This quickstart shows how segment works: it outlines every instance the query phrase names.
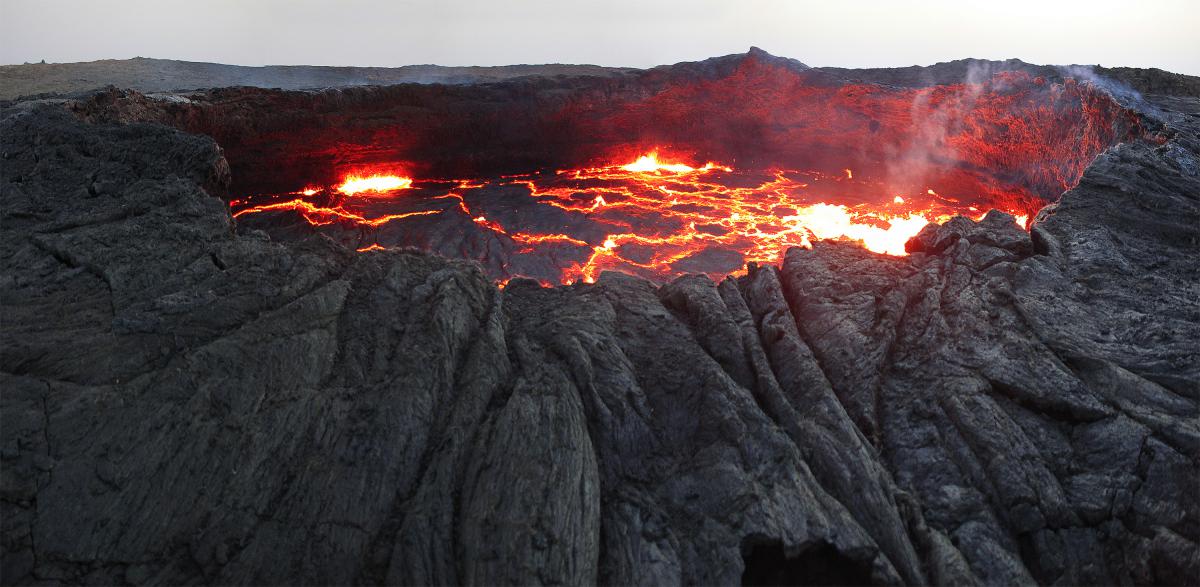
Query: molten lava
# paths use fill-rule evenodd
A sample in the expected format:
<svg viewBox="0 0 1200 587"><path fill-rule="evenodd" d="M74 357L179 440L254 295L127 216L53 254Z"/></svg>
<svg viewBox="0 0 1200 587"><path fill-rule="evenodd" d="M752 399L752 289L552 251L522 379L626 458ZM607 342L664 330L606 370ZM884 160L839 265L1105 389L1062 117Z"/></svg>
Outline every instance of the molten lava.
<svg viewBox="0 0 1200 587"><path fill-rule="evenodd" d="M481 230L511 247L509 257L542 256L557 267L557 275L534 275L544 282L593 282L602 270L619 270L654 279L666 279L683 273L701 272L716 276L736 271L748 262L775 263L789 247L810 247L814 239L850 240L880 254L905 255L905 243L930 222L942 222L958 214L979 218L987 211L927 188L902 193L846 169L830 172L784 170L742 171L711 162L699 166L663 159L653 150L629 163L561 170L552 175L531 174L484 179L419 182L396 176L348 177L338 186L234 202L234 217L271 211L296 212L310 225L358 228L355 249L365 252L387 248L379 232L385 225L420 216L446 222L469 222L455 231ZM1009 210L1023 226L1031 210L1016 204L1024 199L1014 196ZM522 272L509 258L495 277L504 282ZM420 230L402 230L398 241L420 244ZM548 226L536 219L558 217L558 225ZM398 198L394 191L414 189L415 193ZM494 207L501 216L482 210Z"/></svg>
<svg viewBox="0 0 1200 587"><path fill-rule="evenodd" d="M724 166L718 166L711 162L706 163L702 168L696 168L680 163L665 163L660 161L658 151L653 151L648 154L641 156L632 163L620 166L621 170L640 173L662 173L681 174L697 172L704 172L714 169L722 169L726 171L732 171L732 169Z"/></svg>
<svg viewBox="0 0 1200 587"><path fill-rule="evenodd" d="M348 196L360 194L385 194L391 191L412 188L412 178L391 175L375 174L366 177L354 176L348 176L341 184L336 187L337 191ZM305 190L305 195L312 195L309 190Z"/></svg>

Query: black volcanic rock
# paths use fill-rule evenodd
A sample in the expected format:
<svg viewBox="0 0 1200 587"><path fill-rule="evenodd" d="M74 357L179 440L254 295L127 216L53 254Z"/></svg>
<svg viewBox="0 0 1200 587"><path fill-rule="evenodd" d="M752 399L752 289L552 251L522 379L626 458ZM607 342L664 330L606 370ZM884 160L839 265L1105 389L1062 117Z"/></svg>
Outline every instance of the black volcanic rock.
<svg viewBox="0 0 1200 587"><path fill-rule="evenodd" d="M1200 577L1200 249L1200 98L1146 97L1162 127L1162 142L1132 141L1105 151L1026 234L1001 215L932 227L912 242L910 258L884 257L847 244L824 243L720 283L690 275L661 287L622 274L604 273L595 285L546 288L522 279L497 290L477 265L408 250L359 255L321 236L282 243L233 223L222 197L230 182L228 166L214 141L155 124L87 124L55 104L12 104L0 119L0 305L4 324L0 336L0 580L9 583L410 584L512 583L727 584L748 580L901 584L1194 584Z"/></svg>

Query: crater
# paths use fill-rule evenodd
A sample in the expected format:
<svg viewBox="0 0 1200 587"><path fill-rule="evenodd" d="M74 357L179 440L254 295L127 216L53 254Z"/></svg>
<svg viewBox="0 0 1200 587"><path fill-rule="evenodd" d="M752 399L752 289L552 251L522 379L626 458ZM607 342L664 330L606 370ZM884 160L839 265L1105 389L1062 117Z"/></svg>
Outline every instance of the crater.
<svg viewBox="0 0 1200 587"><path fill-rule="evenodd" d="M847 239L882 254L905 255L905 242L925 225L961 215L977 220L992 209L1005 211L1026 228L1039 209L1076 184L1092 158L1110 146L1144 135L1139 118L1098 87L1069 78L1049 79L1024 71L973 72L960 82L911 87L852 81L760 52L604 77L542 77L473 85L406 85L289 91L249 88L218 89L169 100L115 92L75 106L80 115L91 119L152 120L213 137L223 149L232 173L230 205L239 225L260 228L285 241L322 234L366 254L395 247L415 247L447 256L475 260L498 282L524 276L552 285L594 280L601 270L620 270L660 282L689 271L719 276L749 262L776 263L788 247L807 246L817 239ZM354 180L376 186L350 190L344 187Z"/></svg>

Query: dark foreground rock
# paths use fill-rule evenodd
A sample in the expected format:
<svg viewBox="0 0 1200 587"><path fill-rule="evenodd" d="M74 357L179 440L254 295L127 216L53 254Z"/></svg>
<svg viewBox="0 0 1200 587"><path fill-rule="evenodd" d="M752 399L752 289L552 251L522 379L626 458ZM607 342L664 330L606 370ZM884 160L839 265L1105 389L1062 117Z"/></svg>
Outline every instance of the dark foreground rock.
<svg viewBox="0 0 1200 587"><path fill-rule="evenodd" d="M472 264L402 250L359 255L319 236L286 245L237 229L220 197L230 178L221 152L211 140L155 125L88 125L54 105L12 106L0 122L2 187L0 372L2 579L3 583L417 584L731 584L756 581L819 584L1193 584L1200 581L1200 268L1200 191L1197 99L1164 98L1154 103L1166 141L1126 143L1103 153L1059 202L1043 211L1029 234L1000 214L929 229L909 244L914 255L899 260L833 242L790 251L780 267L754 267L738 279L681 278L663 287L611 272L592 285L548 289L519 279L500 291Z"/></svg>

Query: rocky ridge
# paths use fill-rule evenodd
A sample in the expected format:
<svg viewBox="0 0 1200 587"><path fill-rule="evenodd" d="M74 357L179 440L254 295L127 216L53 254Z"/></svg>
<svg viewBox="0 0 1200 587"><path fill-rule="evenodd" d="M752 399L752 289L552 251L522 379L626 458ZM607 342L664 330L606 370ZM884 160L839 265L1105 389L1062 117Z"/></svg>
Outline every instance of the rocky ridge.
<svg viewBox="0 0 1200 587"><path fill-rule="evenodd" d="M634 69L628 68L562 64L457 67L432 65L415 65L392 67L272 66L256 67L136 57L124 60L104 60L76 63L28 63L21 65L0 65L0 100L84 92L111 85L147 92L172 92L235 86L293 89L410 83L469 84L533 76L573 75L615 76Z"/></svg>

